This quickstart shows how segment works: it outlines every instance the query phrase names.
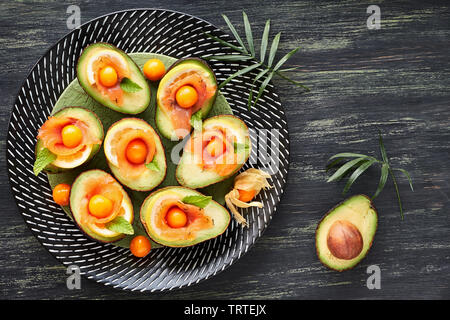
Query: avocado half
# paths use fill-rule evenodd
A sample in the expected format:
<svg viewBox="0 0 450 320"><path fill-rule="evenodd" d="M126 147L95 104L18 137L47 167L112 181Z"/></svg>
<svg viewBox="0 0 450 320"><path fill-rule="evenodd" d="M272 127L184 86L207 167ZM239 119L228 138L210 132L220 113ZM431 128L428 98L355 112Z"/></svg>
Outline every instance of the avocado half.
<svg viewBox="0 0 450 320"><path fill-rule="evenodd" d="M205 89L210 88L214 92L208 92L209 98L204 101L203 104L194 106L195 110L193 110L192 114L200 110L203 119L206 118L212 107L218 94L216 77L214 73L207 63L203 60L198 58L183 58L174 63L167 71L163 78L160 80L157 92L157 105L155 119L158 129L164 137L175 141L184 138L189 132L191 127L185 128L187 132L178 134L174 131L181 128L176 128L172 120L174 116L170 113L169 108L183 109L177 105L175 97L178 88L175 83L181 75L188 73L194 73L200 77L201 81L201 86L192 85L198 91L201 87ZM170 89L170 85L175 85L175 89ZM168 100L171 104L170 106L166 105ZM188 85L191 83L183 83L183 85Z"/></svg>
<svg viewBox="0 0 450 320"><path fill-rule="evenodd" d="M136 118L124 118L113 124L108 130L104 142L104 150L108 165L110 168L114 176L123 184L131 189L138 191L150 191L161 183L165 179L167 165L166 164L165 152L159 136L156 132L146 121ZM128 170L133 170L134 165L127 165L127 163L119 163L114 146L119 141L121 133L128 129L134 129L141 130L152 137L153 137L156 149L153 160L159 170L154 170L146 168L138 177L133 177L127 176ZM123 161L127 162L126 157L123 157ZM132 138L128 143L132 141Z"/></svg>
<svg viewBox="0 0 450 320"><path fill-rule="evenodd" d="M70 117L81 121L85 123L93 135L102 141L104 136L103 125L95 113L87 109L80 107L65 107L53 115L53 117ZM47 173L58 173L78 167L87 162L97 153L100 148L101 144L95 144L85 149L85 151L78 157L66 157L58 156L57 159L45 167L43 171ZM35 149L35 155L39 151L44 148L43 140L38 138Z"/></svg>
<svg viewBox="0 0 450 320"><path fill-rule="evenodd" d="M244 164L250 155L251 151L251 145L248 128L242 120L232 115L220 115L206 119L202 124L202 130L195 130L192 134L186 145L190 144L192 139L201 139L201 135L207 130L219 127L225 129L236 138L236 142L242 147L236 148L237 159L234 170L226 175L220 175L212 169L202 168L199 164L202 162L201 155L190 152L185 146L183 153L176 170L176 180L183 186L195 189L204 187L225 180L241 169Z"/></svg>
<svg viewBox="0 0 450 320"><path fill-rule="evenodd" d="M175 229L170 227L165 221L164 212L161 212L164 201L182 201L185 196L201 196L202 194L195 190L183 187L175 186L160 189L150 194L144 201L141 207L140 214L141 221L147 233L152 240L165 246L176 247L182 247L191 246L216 237L223 233L227 228L230 222L230 215L225 208L213 200L202 210L203 214L213 223L207 228L200 229L192 232L189 228L190 219L188 217L188 226Z"/></svg>
<svg viewBox="0 0 450 320"><path fill-rule="evenodd" d="M77 68L77 76L79 83L88 95L101 104L116 111L127 114L137 114L142 112L150 105L151 93L150 88L143 73L133 60L124 52L111 44L103 43L94 43L84 49L78 61ZM123 103L119 105L107 96L102 94L96 86L95 83L91 83L94 77L92 68L92 64L103 55L114 57L118 61L128 66L130 73L129 79L139 85L142 89L136 92L123 92Z"/></svg>
<svg viewBox="0 0 450 320"><path fill-rule="evenodd" d="M365 257L372 244L376 232L378 219L376 210L372 204L370 198L364 195L355 195L345 200L337 205L328 212L319 223L316 230L316 246L317 254L321 262L326 266L334 270L341 271L353 268Z"/></svg>
<svg viewBox="0 0 450 320"><path fill-rule="evenodd" d="M71 186L70 199L69 203L73 218L81 230L89 237L100 242L108 243L117 241L125 237L125 234L109 230L103 227L99 227L95 229L83 224L82 220L80 207L87 195L85 189L86 183L92 183L92 181L97 181L106 176L114 180L114 183L118 185L123 195L122 206L124 212L122 216L126 220L132 225L134 217L133 206L131 200L126 192L118 182L109 174L104 171L97 169L92 169L84 172L77 177Z"/></svg>

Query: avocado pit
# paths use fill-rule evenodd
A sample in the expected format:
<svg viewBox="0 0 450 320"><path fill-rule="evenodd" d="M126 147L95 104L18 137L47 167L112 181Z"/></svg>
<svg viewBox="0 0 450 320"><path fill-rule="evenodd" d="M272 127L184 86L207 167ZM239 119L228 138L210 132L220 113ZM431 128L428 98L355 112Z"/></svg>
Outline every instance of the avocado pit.
<svg viewBox="0 0 450 320"><path fill-rule="evenodd" d="M332 255L339 259L348 260L354 259L356 257L360 254L363 248L363 241L361 233L355 225L345 220L337 220L330 228L327 237L327 245Z"/></svg>

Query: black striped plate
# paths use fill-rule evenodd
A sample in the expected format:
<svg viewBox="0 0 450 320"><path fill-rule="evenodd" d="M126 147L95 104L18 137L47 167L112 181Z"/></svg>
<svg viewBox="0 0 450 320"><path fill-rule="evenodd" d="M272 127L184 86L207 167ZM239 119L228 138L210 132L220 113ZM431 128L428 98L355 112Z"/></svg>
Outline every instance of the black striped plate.
<svg viewBox="0 0 450 320"><path fill-rule="evenodd" d="M50 187L46 175L42 173L36 178L32 172L37 131L47 118L61 93L76 76L75 67L83 47L95 42L108 42L127 52L155 52L179 58L194 56L199 57L231 52L229 48L224 47L205 36L206 31L233 43L231 37L204 20L178 12L155 9L139 9L118 12L99 17L72 31L50 48L31 70L19 91L11 115L7 140L7 157L10 185L20 213L33 233L46 249L66 266L73 265L79 266L83 275L98 282L122 289L142 291L161 291L184 287L208 279L229 266L243 255L262 234L274 214L286 181L289 164L289 139L285 114L273 86L269 84L255 108L247 110L248 93L252 88L250 78L260 71L255 69L251 74L238 77L228 84L222 91L236 115L243 119L252 131L252 142L254 146L250 159L242 170L252 167L262 168L271 173L273 188L262 192L257 198L265 204L263 209L251 208L244 213L250 223L248 228L240 227L233 221L225 233L216 238L189 248L167 248L155 249L144 259L135 258L127 249L96 242L86 237L53 201ZM253 62L241 63L210 62L219 82L237 70Z"/></svg>

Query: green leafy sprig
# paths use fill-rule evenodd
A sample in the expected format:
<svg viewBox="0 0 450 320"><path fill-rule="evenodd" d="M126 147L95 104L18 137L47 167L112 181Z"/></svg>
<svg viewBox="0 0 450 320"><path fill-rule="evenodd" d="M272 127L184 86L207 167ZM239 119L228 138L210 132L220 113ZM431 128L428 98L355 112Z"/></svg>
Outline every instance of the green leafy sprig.
<svg viewBox="0 0 450 320"><path fill-rule="evenodd" d="M274 63L275 56L278 50L281 32L276 35L272 41L268 55L266 54L269 46L270 19L266 21L259 50L259 57L257 58L256 50L251 26L246 13L242 11L243 15L246 41L246 45L227 16L223 14L222 16L238 44L237 46L205 32L208 37L223 45L229 47L240 54L218 55L204 57L204 59L211 60L228 61L233 62L251 60L255 60L257 62L240 70L230 76L218 86L219 90L233 79L239 76L247 73L257 68L263 69L253 78L252 87L255 87L256 82L260 79L262 80L255 99L253 96L253 90L250 91L248 99L248 109L254 106L263 94L264 90L274 75L276 75L299 87L301 87L306 91L310 90L308 87L297 81L291 79L283 73L297 69L295 68L281 69L284 63L299 50L299 46L285 55L276 63Z"/></svg>
<svg viewBox="0 0 450 320"><path fill-rule="evenodd" d="M397 196L401 217L403 220L403 209L398 186L394 171L401 171L406 177L408 179L411 190L414 191L410 174L406 170L392 167L389 161L381 134L379 132L379 142L382 160L379 160L372 156L355 153L341 153L334 155L329 159L329 163L327 166L327 172L333 168L340 166L327 181L328 182L338 181L344 177L351 173L350 177L348 179L343 191L343 196L347 193L351 186L361 174L362 174L374 164L377 164L381 166L381 173L379 182L375 193L372 197L372 200L376 198L383 189L387 181L389 175L391 176ZM346 158L347 162L343 163Z"/></svg>

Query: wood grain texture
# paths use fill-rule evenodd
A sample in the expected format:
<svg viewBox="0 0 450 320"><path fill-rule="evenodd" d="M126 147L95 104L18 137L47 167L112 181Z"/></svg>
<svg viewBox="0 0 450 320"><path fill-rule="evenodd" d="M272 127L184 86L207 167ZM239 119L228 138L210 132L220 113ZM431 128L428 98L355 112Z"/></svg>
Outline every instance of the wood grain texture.
<svg viewBox="0 0 450 320"><path fill-rule="evenodd" d="M368 30L366 25L368 1L264 1L264 5L256 1L196 1L194 5L189 1L169 1L152 1L151 6L187 12L206 20L226 30L226 26L219 13L224 13L242 29L241 9L245 9L260 39L266 18L272 21L271 36L283 31L280 50L283 54L299 45L301 49L289 62L289 66L301 66L291 76L306 83L311 89L310 93L299 95L300 91L281 79L273 80L287 114L291 143L291 165L287 187L280 206L267 230L250 251L229 269L206 281L191 287L167 293L147 294L123 292L83 279L81 290L70 291L66 287L65 268L48 253L31 234L17 210L10 192L6 169L5 144L9 115L21 83L33 65L49 47L69 31L66 27L66 8L74 2L38 1L3 1L0 5L0 66L1 70L0 123L0 210L3 218L0 227L0 298L15 299L83 299L87 298L114 299L307 299L351 298L356 299L450 299L450 186L450 46L450 9L445 1L378 1L382 17L381 30ZM411 192L404 177L399 178L406 219L401 219L391 181L374 203L379 212L379 225L374 244L367 257L355 269L342 273L330 271L321 265L314 250L314 234L317 223L325 212L342 199L343 182L327 184L324 167L328 157L335 153L349 151L378 154L377 129L383 132L387 150L393 164L408 170L414 180L415 193ZM100 15L129 8L148 7L148 1L78 1L83 23ZM351 189L351 194L362 193L371 194L375 191L379 172L371 168ZM381 290L368 290L366 286L366 267L375 263L381 267Z"/></svg>

